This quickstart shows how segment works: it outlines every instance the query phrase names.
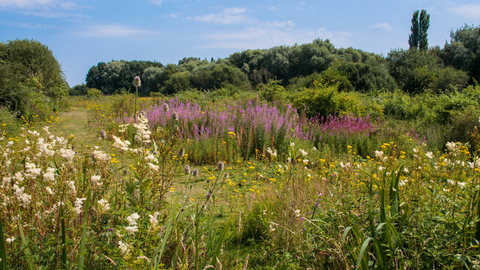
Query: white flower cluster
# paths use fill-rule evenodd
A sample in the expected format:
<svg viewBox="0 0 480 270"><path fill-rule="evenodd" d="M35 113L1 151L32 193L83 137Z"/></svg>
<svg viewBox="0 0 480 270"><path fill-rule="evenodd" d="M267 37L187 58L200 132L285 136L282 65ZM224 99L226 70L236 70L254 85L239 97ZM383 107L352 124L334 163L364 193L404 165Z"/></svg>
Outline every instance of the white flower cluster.
<svg viewBox="0 0 480 270"><path fill-rule="evenodd" d="M102 161L109 161L110 159L110 158L105 152L101 151L95 150L92 155L95 160Z"/></svg>
<svg viewBox="0 0 480 270"><path fill-rule="evenodd" d="M345 163L345 164L342 162L340 162L340 165L342 169L346 169L346 170L352 167L352 164L350 163Z"/></svg>
<svg viewBox="0 0 480 270"><path fill-rule="evenodd" d="M152 228L155 228L158 224L158 217L160 213L159 212L155 212L154 215L149 215L151 226L152 224Z"/></svg>
<svg viewBox="0 0 480 270"><path fill-rule="evenodd" d="M128 140L124 141L121 139L113 135L112 136L112 137L115 141L113 145L113 147L117 148L123 151L128 151L129 149L130 142Z"/></svg>
<svg viewBox="0 0 480 270"><path fill-rule="evenodd" d="M299 149L299 150L302 155L303 157L304 155L304 157L308 155L308 152L304 151L303 149Z"/></svg>
<svg viewBox="0 0 480 270"><path fill-rule="evenodd" d="M32 196L25 193L24 192L25 187L19 187L15 184L13 187L14 192L14 196L16 196L18 200L22 205L24 207L28 207L26 206L30 203Z"/></svg>
<svg viewBox="0 0 480 270"><path fill-rule="evenodd" d="M277 156L277 150L275 149L271 149L269 146L267 150L267 151L272 157L276 158Z"/></svg>
<svg viewBox="0 0 480 270"><path fill-rule="evenodd" d="M103 183L101 181L101 176L99 175L95 175L91 176L91 181L93 185L94 183L94 185L99 187L102 186Z"/></svg>
<svg viewBox="0 0 480 270"><path fill-rule="evenodd" d="M102 199L98 201L98 203L100 207L102 212L105 212L109 210L110 208L108 201L104 199Z"/></svg>
<svg viewBox="0 0 480 270"><path fill-rule="evenodd" d="M149 143L151 142L150 138L151 132L149 129L148 123L148 119L145 117L144 113L140 113L138 117L137 118L137 123L132 124L136 129L137 127L137 133L135 136L135 140L139 141L143 143Z"/></svg>
<svg viewBox="0 0 480 270"><path fill-rule="evenodd" d="M54 168L47 168L46 173L43 174L43 177L44 181L54 181L55 179L55 173L56 169Z"/></svg>
<svg viewBox="0 0 480 270"><path fill-rule="evenodd" d="M55 141L53 141L50 143L45 143L45 142L44 138L40 138L42 137L38 138L37 147L39 151L37 155L38 156L44 156L49 157L54 155L55 151L50 149L55 145Z"/></svg>
<svg viewBox="0 0 480 270"><path fill-rule="evenodd" d="M60 152L62 157L66 159L70 162L72 162L73 158L75 154L76 153L72 150L70 149L66 149L62 148L58 151Z"/></svg>
<svg viewBox="0 0 480 270"><path fill-rule="evenodd" d="M130 226L125 227L126 230L129 235L131 235L138 231L137 223L136 221L141 217L136 213L134 213L128 217L127 218L128 221Z"/></svg>
<svg viewBox="0 0 480 270"><path fill-rule="evenodd" d="M152 169L154 171L158 172L159 168L160 167L151 163L146 164L151 168L149 169Z"/></svg>
<svg viewBox="0 0 480 270"><path fill-rule="evenodd" d="M123 133L126 132L126 128L130 125L128 124L121 124L123 125L119 125L119 132Z"/></svg>
<svg viewBox="0 0 480 270"><path fill-rule="evenodd" d="M76 198L75 205L74 209L78 216L81 213L83 205L83 202L87 199L85 198Z"/></svg>
<svg viewBox="0 0 480 270"><path fill-rule="evenodd" d="M129 254L130 250L130 245L126 244L128 243L122 243L124 242L120 241L118 243L120 251L121 251L122 255L127 256Z"/></svg>
<svg viewBox="0 0 480 270"><path fill-rule="evenodd" d="M41 172L41 168L36 168L36 164L34 163L26 162L25 166L26 170L25 173L25 177L31 179L36 179L36 178Z"/></svg>

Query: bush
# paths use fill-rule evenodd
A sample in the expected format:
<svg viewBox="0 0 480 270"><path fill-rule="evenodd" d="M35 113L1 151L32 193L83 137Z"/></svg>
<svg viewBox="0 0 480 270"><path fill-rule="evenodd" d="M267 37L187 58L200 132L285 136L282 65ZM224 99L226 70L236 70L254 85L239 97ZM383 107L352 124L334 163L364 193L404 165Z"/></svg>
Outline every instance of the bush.
<svg viewBox="0 0 480 270"><path fill-rule="evenodd" d="M90 98L98 97L102 96L102 92L99 90L95 88L90 88L87 93L87 97Z"/></svg>

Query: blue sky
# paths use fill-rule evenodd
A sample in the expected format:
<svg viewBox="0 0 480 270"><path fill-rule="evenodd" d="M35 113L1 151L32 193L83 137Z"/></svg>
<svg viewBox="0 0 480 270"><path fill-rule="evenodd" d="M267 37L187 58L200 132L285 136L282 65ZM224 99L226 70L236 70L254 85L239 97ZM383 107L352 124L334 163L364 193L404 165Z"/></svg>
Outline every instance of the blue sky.
<svg viewBox="0 0 480 270"><path fill-rule="evenodd" d="M473 1L452 0L448 1L438 0L358 1L342 0L330 1L294 0L256 1L248 0L238 1L216 0L143 0L139 1L109 0L0 0L0 38L2 42L17 39L36 39L49 47L61 64L70 86L83 83L89 68L99 62L108 62L112 60L146 60L175 64L184 57L224 58L235 52L247 49L263 49L275 46L307 43L317 38L330 39L336 47L351 47L386 55L391 49L407 48L412 15L415 10L426 9L431 17L428 37L430 46L438 45L442 47L449 38L449 32L466 24L476 26L480 25L480 4Z"/></svg>

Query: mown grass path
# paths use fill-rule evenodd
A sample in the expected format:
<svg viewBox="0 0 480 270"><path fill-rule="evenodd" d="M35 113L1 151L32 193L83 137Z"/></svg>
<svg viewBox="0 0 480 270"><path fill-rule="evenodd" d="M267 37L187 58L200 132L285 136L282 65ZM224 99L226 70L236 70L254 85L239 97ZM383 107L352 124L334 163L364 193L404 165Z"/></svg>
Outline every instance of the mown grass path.
<svg viewBox="0 0 480 270"><path fill-rule="evenodd" d="M87 109L82 106L71 106L67 112L62 112L58 115L59 121L52 124L52 132L57 135L62 134L66 137L70 136L71 134L75 135L79 144L88 145L93 145L98 142L98 137L95 130L88 127L88 120Z"/></svg>

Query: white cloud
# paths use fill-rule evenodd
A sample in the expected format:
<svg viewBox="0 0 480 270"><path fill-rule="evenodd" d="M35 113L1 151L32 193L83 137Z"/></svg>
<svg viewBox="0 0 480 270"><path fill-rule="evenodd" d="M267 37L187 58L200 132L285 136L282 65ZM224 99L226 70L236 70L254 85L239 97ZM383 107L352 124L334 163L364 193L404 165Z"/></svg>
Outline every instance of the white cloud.
<svg viewBox="0 0 480 270"><path fill-rule="evenodd" d="M391 29L391 27L388 23L384 22L382 23L378 23L370 26L370 28L378 29L389 30Z"/></svg>
<svg viewBox="0 0 480 270"><path fill-rule="evenodd" d="M174 13L167 15L163 15L164 18L177 18L179 14L180 13Z"/></svg>
<svg viewBox="0 0 480 270"><path fill-rule="evenodd" d="M251 22L252 18L251 18L242 14L245 13L246 9L242 8L226 8L220 13L215 13L202 16L190 17L187 18L190 20L200 21L207 22L213 22L222 24L226 24L245 23Z"/></svg>
<svg viewBox="0 0 480 270"><path fill-rule="evenodd" d="M480 4L463 4L465 5L458 6L451 8L452 11L460 15L470 18L479 18L480 16Z"/></svg>
<svg viewBox="0 0 480 270"><path fill-rule="evenodd" d="M73 10L77 8L76 4L70 1L56 0L0 0L0 7L6 8L23 9L39 9L37 8L46 9L57 8L65 10Z"/></svg>
<svg viewBox="0 0 480 270"><path fill-rule="evenodd" d="M77 34L78 36L87 37L130 37L145 36L158 35L159 33L155 31L148 30L142 29L137 29L129 26L123 25L93 25L88 30L79 32Z"/></svg>
<svg viewBox="0 0 480 270"><path fill-rule="evenodd" d="M0 20L0 24L3 25L11 26L15 27L33 29L60 29L61 27L51 25L39 24L40 23L35 24L20 22L1 21Z"/></svg>
<svg viewBox="0 0 480 270"><path fill-rule="evenodd" d="M161 5L161 3L165 0L153 0L150 2L159 6Z"/></svg>
<svg viewBox="0 0 480 270"><path fill-rule="evenodd" d="M315 30L311 29L299 29L270 27L262 24L261 26L249 27L244 30L212 33L204 34L203 38L212 42L202 47L205 48L217 48L240 49L269 48L275 46L300 44L312 42L315 38L328 39L334 43L336 47L347 47L352 44L345 38L350 34L347 32L330 32L323 28Z"/></svg>

